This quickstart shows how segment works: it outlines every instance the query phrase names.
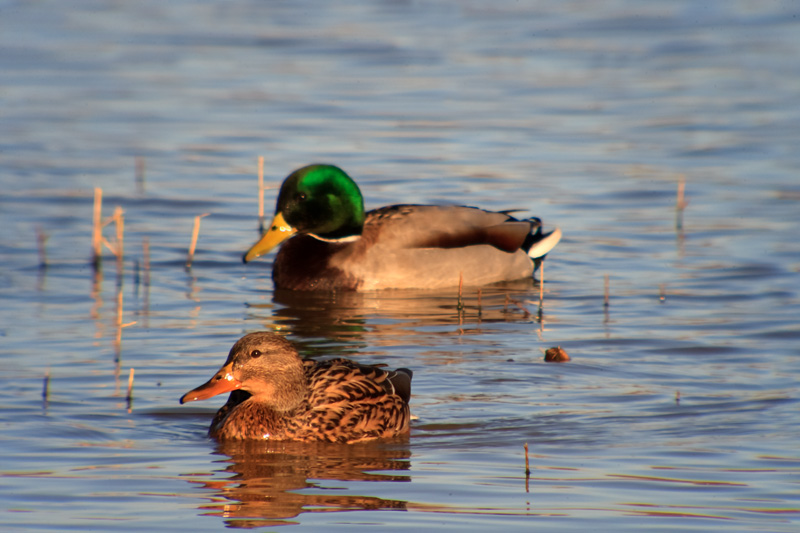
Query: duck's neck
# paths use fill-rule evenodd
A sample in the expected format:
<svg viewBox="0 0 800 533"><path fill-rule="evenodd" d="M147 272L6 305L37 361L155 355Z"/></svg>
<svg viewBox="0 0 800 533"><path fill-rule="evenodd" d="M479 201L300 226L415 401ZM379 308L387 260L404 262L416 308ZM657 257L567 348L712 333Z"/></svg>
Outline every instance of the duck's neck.
<svg viewBox="0 0 800 533"><path fill-rule="evenodd" d="M282 373L282 379L273 381L263 381L256 390L248 390L252 395L247 402L256 405L261 409L268 409L275 412L279 416L290 416L303 402L308 396L309 392L307 379L302 367L298 366Z"/></svg>

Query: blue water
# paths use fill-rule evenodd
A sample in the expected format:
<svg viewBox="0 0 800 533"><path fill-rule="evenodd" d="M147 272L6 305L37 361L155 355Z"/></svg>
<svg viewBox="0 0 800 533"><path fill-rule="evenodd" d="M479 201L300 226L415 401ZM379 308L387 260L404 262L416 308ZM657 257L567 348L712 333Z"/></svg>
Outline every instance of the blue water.
<svg viewBox="0 0 800 533"><path fill-rule="evenodd" d="M799 404L800 342L800 179L800 8L793 3L705 2L516 3L290 2L1 2L0 9L0 358L4 371L0 383L0 524L4 531L218 530L225 526L294 530L668 530L795 531L800 523ZM318 160L339 164L360 183L368 208L398 202L453 203L526 211L562 228L564 239L545 262L543 303L535 281L467 291L460 311L456 291L328 295L275 294L269 275L272 257L242 266L240 255L257 237L256 157L265 157L268 213L273 209L276 185L293 169ZM217 445L204 434L220 399L179 407L177 398L210 377L239 335L262 328L285 333L306 356L340 356L414 369L412 411L417 417L408 440L355 446ZM99 274L90 265L93 188L103 190L103 217L124 209L124 256L119 264L106 249ZM185 268L194 217L205 214L192 267ZM566 364L545 364L543 350L561 345L573 359ZM676 216L676 190L683 178L688 206ZM130 368L136 369L131 402L126 399ZM604 306L604 277L609 276L609 306ZM529 448L530 477L525 476L525 442ZM114 244L113 224L103 234Z"/></svg>

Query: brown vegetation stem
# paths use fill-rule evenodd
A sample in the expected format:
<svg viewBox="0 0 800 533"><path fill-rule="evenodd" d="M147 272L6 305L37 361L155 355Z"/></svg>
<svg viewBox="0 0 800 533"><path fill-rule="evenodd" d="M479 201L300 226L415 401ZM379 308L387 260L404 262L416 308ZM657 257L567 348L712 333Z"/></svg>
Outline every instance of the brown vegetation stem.
<svg viewBox="0 0 800 533"><path fill-rule="evenodd" d="M199 215L195 217L194 222L193 232L187 259L186 266L187 269L191 268L192 263L196 248L196 245L199 237L200 223L201 219L210 213L204 213L206 214Z"/></svg>
<svg viewBox="0 0 800 533"><path fill-rule="evenodd" d="M132 366L130 369L128 383L127 393L126 397L129 403L132 399L132 394L134 378L134 369Z"/></svg>
<svg viewBox="0 0 800 533"><path fill-rule="evenodd" d="M529 465L529 457L528 442L524 443L525 459L525 470L526 478L530 476L531 473Z"/></svg>
<svg viewBox="0 0 800 533"><path fill-rule="evenodd" d="M93 218L92 241L92 262L96 269L99 267L101 259L102 248L101 225L102 201L102 189L95 186L94 191Z"/></svg>
<svg viewBox="0 0 800 533"><path fill-rule="evenodd" d="M259 155L258 160L258 207L259 225L259 229L263 234L264 224L264 157Z"/></svg>
<svg viewBox="0 0 800 533"><path fill-rule="evenodd" d="M124 212L119 205L115 209L114 215L116 234L116 252L117 268L118 274L121 279L124 251Z"/></svg>
<svg viewBox="0 0 800 533"><path fill-rule="evenodd" d="M37 244L39 256L39 267L43 268L47 267L47 263L46 250L45 245L48 238L43 229L38 225L36 229L37 237Z"/></svg>
<svg viewBox="0 0 800 533"><path fill-rule="evenodd" d="M688 203L685 200L685 176L681 175L678 184L676 202L676 230L680 232L683 228L683 212Z"/></svg>

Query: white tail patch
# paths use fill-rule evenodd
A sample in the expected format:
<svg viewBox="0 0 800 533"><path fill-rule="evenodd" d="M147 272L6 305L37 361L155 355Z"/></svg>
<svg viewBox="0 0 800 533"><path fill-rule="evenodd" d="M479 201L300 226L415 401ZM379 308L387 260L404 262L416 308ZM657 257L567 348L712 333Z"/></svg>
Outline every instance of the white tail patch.
<svg viewBox="0 0 800 533"><path fill-rule="evenodd" d="M555 247L561 239L562 235L560 228L555 228L552 232L546 235L540 240L534 244L528 252L528 255L533 259L535 259L543 256Z"/></svg>

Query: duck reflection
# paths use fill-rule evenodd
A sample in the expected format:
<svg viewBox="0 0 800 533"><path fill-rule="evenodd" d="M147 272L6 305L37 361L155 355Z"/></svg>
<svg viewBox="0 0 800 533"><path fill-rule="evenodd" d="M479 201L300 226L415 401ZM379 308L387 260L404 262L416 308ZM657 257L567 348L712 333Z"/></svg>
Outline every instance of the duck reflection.
<svg viewBox="0 0 800 533"><path fill-rule="evenodd" d="M430 291L403 290L367 292L306 292L275 290L270 303L248 303L248 314L263 324L266 330L289 331L300 345L305 345L315 355L327 355L326 342L333 341L337 342L330 353L349 358L352 354L342 350L341 342L353 345L353 350L368 345L372 347L392 345L418 335L424 330L429 334L438 326L450 334L458 327L468 327L474 331L485 331L500 323L523 321L542 321L538 282L527 279L480 288L464 288L460 296L458 289Z"/></svg>
<svg viewBox="0 0 800 533"><path fill-rule="evenodd" d="M228 527L249 528L293 523L290 519L304 512L328 512L358 510L406 509L406 502L365 495L357 495L343 489L336 481L410 482L410 455L408 436L402 438L359 444L346 445L326 443L277 442L261 441L224 441L217 445L216 453L224 457L220 462L228 463L222 471L233 474L226 480L202 482L204 487L216 490L221 500L201 508L210 515L226 517Z"/></svg>

